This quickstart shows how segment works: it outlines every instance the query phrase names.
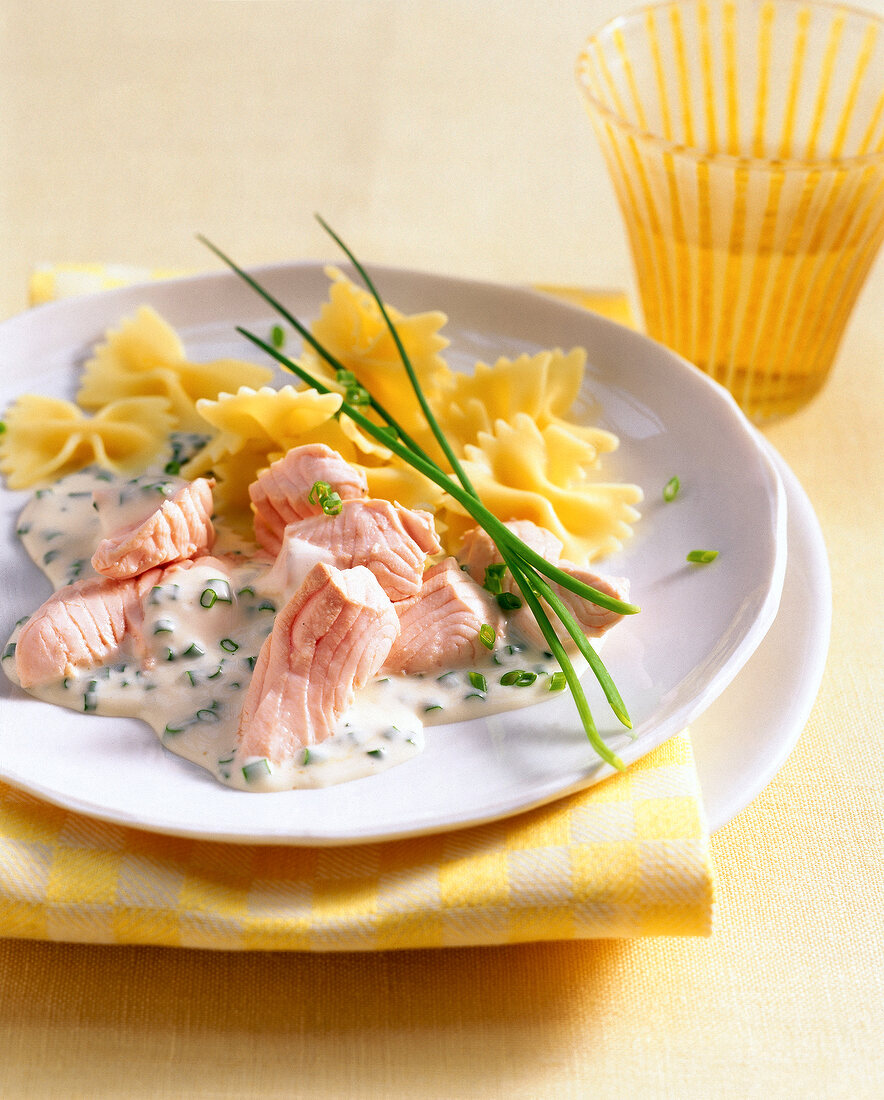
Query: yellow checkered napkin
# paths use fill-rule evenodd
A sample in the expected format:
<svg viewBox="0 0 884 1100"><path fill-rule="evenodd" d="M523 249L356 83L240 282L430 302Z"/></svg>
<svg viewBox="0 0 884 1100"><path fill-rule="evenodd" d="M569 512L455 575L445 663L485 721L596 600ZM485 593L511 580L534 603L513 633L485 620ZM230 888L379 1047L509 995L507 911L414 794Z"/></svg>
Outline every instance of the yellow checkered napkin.
<svg viewBox="0 0 884 1100"><path fill-rule="evenodd" d="M708 839L689 737L684 732L620 774L578 794L500 822L417 839L330 848L236 845L172 838L96 821L61 809L0 783L0 936L88 942L153 944L224 949L346 951L651 935L707 935L711 930L714 891ZM69 267L38 272L31 287L33 301L99 289L104 282L142 281L155 274L138 269ZM580 302L608 312L625 309L622 297L580 295Z"/></svg>
<svg viewBox="0 0 884 1100"><path fill-rule="evenodd" d="M500 822L417 839L332 848L232 845L172 838L99 822L49 805L0 783L0 936L88 942L153 944L223 949L341 951L493 944L561 939L658 935L708 935L711 929L712 875L689 738L683 733L628 769L587 791Z"/></svg>

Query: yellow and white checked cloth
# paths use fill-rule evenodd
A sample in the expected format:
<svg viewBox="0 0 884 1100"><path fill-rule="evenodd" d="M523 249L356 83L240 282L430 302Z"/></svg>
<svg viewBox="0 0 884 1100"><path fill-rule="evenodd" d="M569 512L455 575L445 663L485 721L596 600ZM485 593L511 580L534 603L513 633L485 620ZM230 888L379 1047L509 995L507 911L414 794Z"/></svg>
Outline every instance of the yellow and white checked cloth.
<svg viewBox="0 0 884 1100"><path fill-rule="evenodd" d="M173 838L100 822L64 810L0 783L0 936L99 943L131 943L238 950L353 951L490 944L581 938L711 934L714 889L708 837L689 737L683 732L620 774L586 791L503 821L417 839L331 848L237 845ZM30 286L32 303L170 274L120 267L70 265L36 272ZM578 301L623 319L629 317L621 296L579 297Z"/></svg>

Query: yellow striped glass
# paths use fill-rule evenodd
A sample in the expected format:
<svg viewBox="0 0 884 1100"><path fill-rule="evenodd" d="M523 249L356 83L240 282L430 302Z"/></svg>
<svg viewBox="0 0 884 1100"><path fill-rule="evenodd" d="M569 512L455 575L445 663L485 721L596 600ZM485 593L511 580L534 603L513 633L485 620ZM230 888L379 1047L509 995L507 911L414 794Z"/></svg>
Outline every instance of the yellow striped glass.
<svg viewBox="0 0 884 1100"><path fill-rule="evenodd" d="M589 39L578 60L578 79L608 167L628 232L646 331L725 384L751 419L762 422L798 409L823 386L857 295L884 236L884 22L876 16L832 4L790 0L678 0L617 17Z"/></svg>

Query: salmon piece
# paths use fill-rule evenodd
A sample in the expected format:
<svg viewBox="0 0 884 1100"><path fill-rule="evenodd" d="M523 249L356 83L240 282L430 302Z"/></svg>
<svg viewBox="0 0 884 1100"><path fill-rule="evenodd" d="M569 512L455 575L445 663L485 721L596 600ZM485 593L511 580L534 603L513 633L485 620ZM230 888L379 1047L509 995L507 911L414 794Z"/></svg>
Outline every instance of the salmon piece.
<svg viewBox="0 0 884 1100"><path fill-rule="evenodd" d="M465 565L473 579L480 585L484 583L486 566L502 562L502 558L496 545L489 534L480 526L467 531L457 555L458 561ZM558 562L564 545L553 533L527 520L511 520L503 524L529 547L549 561Z"/></svg>
<svg viewBox="0 0 884 1100"><path fill-rule="evenodd" d="M629 583L625 578L604 577L560 558L563 545L554 534L526 520L516 520L504 524L519 538L548 561L582 582L607 594L623 600L628 599ZM600 637L621 619L622 615L600 607L551 581L552 587L589 637ZM480 527L467 532L457 558L468 567L471 577L483 584L486 566L503 561L491 537ZM545 649L547 644L531 610L524 605L508 615L509 622L526 641L538 648ZM512 576L508 571L500 578L503 590L522 596ZM569 645L573 645L569 635L551 612L556 632ZM545 610L551 611L544 601Z"/></svg>
<svg viewBox="0 0 884 1100"><path fill-rule="evenodd" d="M620 614L601 607L551 581L552 587L588 637L600 637L624 617ZM629 582L624 578L610 578L595 574L589 570L565 561L558 561L556 565L569 575L602 592L617 599L628 600ZM528 607L524 605L510 615L510 622L525 640L543 650L547 644L533 614ZM568 647L572 647L574 643L560 622L546 603L542 601L559 636ZM511 578L504 578L504 588L511 591L518 591Z"/></svg>
<svg viewBox="0 0 884 1100"><path fill-rule="evenodd" d="M352 704L358 691L377 674L400 630L396 611L371 572L363 567L341 570L319 563L277 617L272 632L260 650L241 716L236 754L239 759L262 757L279 764L302 748L322 742L333 735L340 719Z"/></svg>
<svg viewBox="0 0 884 1100"><path fill-rule="evenodd" d="M104 576L116 579L132 577L157 566L192 558L211 549L215 536L212 520L214 480L199 478L185 486L142 521L126 526L100 542L92 558L92 568Z"/></svg>
<svg viewBox="0 0 884 1100"><path fill-rule="evenodd" d="M324 444L316 443L293 448L259 475L249 488L254 514L254 529L258 544L273 554L279 553L285 528L288 524L322 512L320 504L311 504L308 499L314 484L318 481L327 482L342 500L358 499L367 496L367 484L365 474L345 461L336 451Z"/></svg>
<svg viewBox="0 0 884 1100"><path fill-rule="evenodd" d="M99 665L119 649L125 637L131 639L137 648L142 646L143 598L159 580L163 571L158 568L128 579L112 580L99 577L86 579L58 590L32 615L21 630L15 652L16 670L21 686L26 688L59 680L81 668Z"/></svg>
<svg viewBox="0 0 884 1100"><path fill-rule="evenodd" d="M327 561L340 570L362 565L371 570L393 602L419 593L427 556L441 551L436 534L432 515L427 512L407 509L381 499L345 500L339 515L318 515L290 524L286 529L285 537L299 539L327 552Z"/></svg>
<svg viewBox="0 0 884 1100"><path fill-rule="evenodd" d="M490 652L479 639L479 632L484 623L490 625L498 639L503 631L503 616L494 597L479 586L460 568L454 557L448 557L426 571L419 594L394 603L400 626L399 639L394 644L384 666L385 671L415 673L470 664Z"/></svg>

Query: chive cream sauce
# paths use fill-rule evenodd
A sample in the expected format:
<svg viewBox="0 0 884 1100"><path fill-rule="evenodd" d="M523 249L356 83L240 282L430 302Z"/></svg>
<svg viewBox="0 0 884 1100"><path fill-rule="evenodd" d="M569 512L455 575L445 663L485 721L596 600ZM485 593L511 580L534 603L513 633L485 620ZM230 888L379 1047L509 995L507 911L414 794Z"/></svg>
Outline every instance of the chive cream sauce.
<svg viewBox="0 0 884 1100"><path fill-rule="evenodd" d="M152 726L165 748L210 771L221 783L244 790L269 791L322 786L367 776L403 762L422 750L425 726L456 722L547 700L566 686L552 656L529 647L515 635L497 643L480 664L433 673L381 676L364 687L330 739L300 751L283 765L260 758L233 761L240 715L259 650L272 629L276 612L292 596L293 573L249 556L250 549L221 533L211 558L190 568L168 570L146 597L141 649L130 639L106 662L29 690L40 699L81 712L138 717ZM140 522L186 483L165 471L127 479L89 468L37 492L21 513L17 530L26 551L56 589L95 575L89 560L100 540L125 525ZM19 622L2 652L2 668L15 681L15 644L27 617Z"/></svg>

